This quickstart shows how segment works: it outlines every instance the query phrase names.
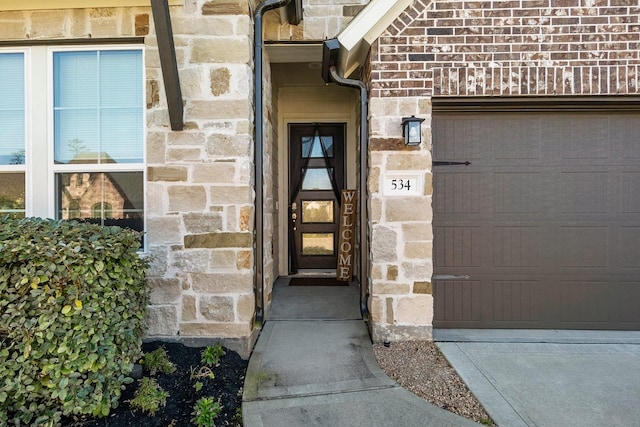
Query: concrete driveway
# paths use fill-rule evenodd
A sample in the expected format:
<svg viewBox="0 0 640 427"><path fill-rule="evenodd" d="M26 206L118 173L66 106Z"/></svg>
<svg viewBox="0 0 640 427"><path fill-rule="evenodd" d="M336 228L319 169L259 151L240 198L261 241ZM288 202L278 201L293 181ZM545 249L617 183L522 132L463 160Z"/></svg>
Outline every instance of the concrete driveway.
<svg viewBox="0 0 640 427"><path fill-rule="evenodd" d="M640 426L640 332L597 331L467 330L435 330L434 337L439 348L498 425L506 427L531 426Z"/></svg>

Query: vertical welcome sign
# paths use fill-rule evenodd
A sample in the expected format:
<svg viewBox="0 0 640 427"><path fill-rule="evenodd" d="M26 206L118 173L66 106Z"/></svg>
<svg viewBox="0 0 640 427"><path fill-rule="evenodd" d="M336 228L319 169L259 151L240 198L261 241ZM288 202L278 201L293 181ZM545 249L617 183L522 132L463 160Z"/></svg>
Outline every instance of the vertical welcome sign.
<svg viewBox="0 0 640 427"><path fill-rule="evenodd" d="M356 190L342 190L341 199L339 237L337 271L336 269L337 280L342 281L351 281L353 273L355 229L356 209Z"/></svg>

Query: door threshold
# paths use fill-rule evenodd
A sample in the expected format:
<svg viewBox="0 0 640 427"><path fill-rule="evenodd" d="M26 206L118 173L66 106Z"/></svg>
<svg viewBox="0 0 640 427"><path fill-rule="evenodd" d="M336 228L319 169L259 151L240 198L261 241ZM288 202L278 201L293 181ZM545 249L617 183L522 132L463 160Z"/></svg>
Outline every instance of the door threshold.
<svg viewBox="0 0 640 427"><path fill-rule="evenodd" d="M289 278L298 277L336 277L336 269L306 269L304 270L299 270L297 274L292 274L285 276Z"/></svg>

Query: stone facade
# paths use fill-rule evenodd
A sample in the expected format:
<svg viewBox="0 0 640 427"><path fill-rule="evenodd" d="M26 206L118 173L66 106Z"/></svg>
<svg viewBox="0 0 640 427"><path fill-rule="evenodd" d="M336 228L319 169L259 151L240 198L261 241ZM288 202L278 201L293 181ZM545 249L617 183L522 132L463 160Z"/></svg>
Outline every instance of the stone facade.
<svg viewBox="0 0 640 427"><path fill-rule="evenodd" d="M416 0L386 31L372 47L369 77L371 92L370 144L371 168L369 183L372 231L371 238L372 283L370 305L373 323L373 335L375 340L398 340L430 337L433 312L432 285L432 249L433 243L431 197L431 133L432 99L437 97L472 96L512 97L535 96L640 95L639 83L640 11L636 2L629 0L542 0L508 1ZM382 176L399 171L415 170L425 174L425 195L400 200L382 195ZM401 138L400 119L412 115L423 118L423 144L417 148L404 146Z"/></svg>
<svg viewBox="0 0 640 427"><path fill-rule="evenodd" d="M359 167L368 174L369 249L369 305L374 340L430 339L433 314L432 276L433 272L431 117L434 97L484 96L489 97L639 95L640 10L635 0L415 0L373 45L365 75L370 88L369 117L369 165ZM152 259L149 282L152 292L148 335L177 339L204 338L226 339L246 354L256 334L254 323L256 298L254 238L255 201L254 182L253 23L254 0L185 0L182 5L170 7L185 114L185 130L171 132L151 10L147 7L41 10L0 12L0 39L6 43L25 40L44 41L138 38L144 47L147 106L146 207L147 247ZM284 124L279 122L279 97L265 51L264 78L264 260L264 301L268 309L274 282L283 263L282 196L286 191L282 147ZM284 22L279 11L269 11L264 18L266 41L319 41L336 36L369 1L365 0L304 0L304 21L295 27ZM383 187L386 175L413 173L423 184L421 193L407 197L384 195ZM400 123L403 116L423 117L423 143L416 148L403 145ZM288 113L303 101L307 106L295 120L313 118L312 105L323 97L306 98L307 90L292 83L284 93L289 98ZM341 95L344 104L328 103L337 113L322 113L331 120L353 123L358 107Z"/></svg>
<svg viewBox="0 0 640 427"><path fill-rule="evenodd" d="M148 167L155 178L148 183L148 206L155 206L147 215L149 233L148 246L157 266L150 279L181 290L170 294L174 299L166 298L150 306L150 319L175 318L174 322L158 322L162 326L150 331L150 335L238 339L245 352L252 344L254 312L253 219L254 214L253 165L253 125L252 46L253 28L249 1L187 1L184 7L170 8L185 110L185 130L176 132L169 129L158 55L152 25L145 41L148 80L155 81L160 90L159 102L150 108L148 114L148 131L154 140L147 143L155 158L148 160ZM171 234L166 238L154 237L153 231ZM163 291L156 288L152 294Z"/></svg>
<svg viewBox="0 0 640 427"><path fill-rule="evenodd" d="M257 2L250 0L185 0L182 4L171 6L170 11L185 114L184 131L171 131L152 13L150 7L60 8L53 4L49 10L3 11L0 5L0 39L4 42L31 40L55 45L57 41L81 40L89 45L95 40L138 39L144 49L147 105L145 218L147 234L146 241L151 260L149 283L152 292L148 335L173 339L208 338L225 339L227 344L247 354L256 335L254 322L256 302L255 285L254 235L255 195L254 189L253 14ZM264 275L265 302L269 304L273 284L278 275L279 253L278 181L279 171L277 94L272 94L269 59L265 52L265 78L263 87L265 98L264 182L265 186ZM336 35L367 1L305 1L305 21L297 27L282 24L279 11L269 11L265 17L266 40L322 40Z"/></svg>
<svg viewBox="0 0 640 427"><path fill-rule="evenodd" d="M303 0L304 19L299 25L295 26L285 23L278 11L273 11L264 16L265 40L293 41L312 40L324 40L335 37L357 14L370 0Z"/></svg>
<svg viewBox="0 0 640 427"><path fill-rule="evenodd" d="M253 188L252 47L253 27L249 1L224 2L188 1L184 6L170 7L185 110L185 131L171 132L151 10L147 7L0 12L0 37L3 41L20 40L45 40L55 46L56 40L84 39L91 46L89 39L139 37L144 46L147 86L147 163L146 208L147 248L152 260L149 281L151 292L148 335L170 337L212 337L239 341L240 351L247 353L254 333L253 238L254 194Z"/></svg>

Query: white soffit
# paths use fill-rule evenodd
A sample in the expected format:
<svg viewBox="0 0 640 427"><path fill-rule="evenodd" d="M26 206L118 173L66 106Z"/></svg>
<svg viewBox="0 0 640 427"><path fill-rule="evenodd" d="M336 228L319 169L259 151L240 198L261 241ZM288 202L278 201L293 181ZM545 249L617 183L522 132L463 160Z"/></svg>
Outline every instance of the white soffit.
<svg viewBox="0 0 640 427"><path fill-rule="evenodd" d="M357 69L362 63L366 57L370 46L384 31L406 8L413 3L413 0L371 0L337 37L340 47L340 51L338 67L338 73L343 76L347 77Z"/></svg>

